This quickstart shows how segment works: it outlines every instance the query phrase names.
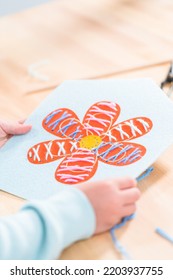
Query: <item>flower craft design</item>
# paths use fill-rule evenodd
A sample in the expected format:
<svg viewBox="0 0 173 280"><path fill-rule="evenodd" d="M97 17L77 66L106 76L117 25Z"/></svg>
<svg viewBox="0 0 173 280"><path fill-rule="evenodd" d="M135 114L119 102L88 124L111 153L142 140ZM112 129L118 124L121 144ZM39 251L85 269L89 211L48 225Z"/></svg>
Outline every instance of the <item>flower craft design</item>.
<svg viewBox="0 0 173 280"><path fill-rule="evenodd" d="M37 144L30 148L27 156L30 163L37 164L43 164L52 162L56 160L63 159L55 171L55 177L57 181L66 184L74 184L84 182L90 179L95 173L97 169L99 161L109 165L122 166L132 164L141 159L146 154L146 148L139 144L130 142L134 139L143 136L151 130L152 126L152 122L149 118L143 117L136 117L119 123L115 123L120 113L120 106L114 102L102 101L94 104L89 108L84 117L82 123L73 111L67 108L61 108L52 112L43 120L42 125L46 131L58 137L56 140L45 141Z"/></svg>

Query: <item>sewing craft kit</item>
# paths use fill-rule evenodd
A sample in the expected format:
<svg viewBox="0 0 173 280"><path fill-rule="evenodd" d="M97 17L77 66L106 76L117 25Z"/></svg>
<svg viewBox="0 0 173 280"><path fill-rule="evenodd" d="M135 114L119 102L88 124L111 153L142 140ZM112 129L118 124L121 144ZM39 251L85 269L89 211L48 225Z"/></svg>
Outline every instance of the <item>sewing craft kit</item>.
<svg viewBox="0 0 173 280"><path fill-rule="evenodd" d="M138 79L128 80L119 79L115 80L93 80L67 81L62 84L42 102L26 121L33 126L29 134L12 137L0 151L0 165L1 169L0 188L8 192L27 199L42 199L56 193L64 188L70 188L77 184L110 177L131 176L136 178L144 172L173 141L173 120L173 104L161 90L149 79Z"/></svg>

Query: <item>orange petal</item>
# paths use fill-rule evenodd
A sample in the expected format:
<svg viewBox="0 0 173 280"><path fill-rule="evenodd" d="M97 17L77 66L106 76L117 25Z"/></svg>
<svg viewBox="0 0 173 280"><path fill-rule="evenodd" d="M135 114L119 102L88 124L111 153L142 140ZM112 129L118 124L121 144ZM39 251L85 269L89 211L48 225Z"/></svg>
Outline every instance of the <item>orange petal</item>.
<svg viewBox="0 0 173 280"><path fill-rule="evenodd" d="M146 148L143 146L135 143L121 142L118 143L102 142L93 152L97 154L99 160L110 165L123 166L131 164L139 160L144 156L146 152Z"/></svg>
<svg viewBox="0 0 173 280"><path fill-rule="evenodd" d="M29 161L30 162L34 164L42 164L51 162L59 159L68 155L74 152L78 149L78 145L76 142L69 139L64 139L66 140L54 140L46 141L39 143L35 145L29 149L27 157Z"/></svg>
<svg viewBox="0 0 173 280"><path fill-rule="evenodd" d="M44 129L50 133L59 137L64 138L70 138L74 140L77 140L81 138L85 133L83 126L80 122L77 116L72 110L65 108L61 108L52 112L43 120L42 124Z"/></svg>
<svg viewBox="0 0 173 280"><path fill-rule="evenodd" d="M120 123L117 124L111 127L109 131L106 134L102 135L102 138L104 142L116 142L130 140L140 137L146 134L151 130L153 125L151 120L149 118L143 117L137 117L135 118L129 119Z"/></svg>
<svg viewBox="0 0 173 280"><path fill-rule="evenodd" d="M120 113L120 109L119 105L113 102L106 101L102 101L96 103L92 105L86 113L84 117L83 122L85 128L87 132L85 133L88 135L92 134L96 135L100 135L106 132L109 128L117 119Z"/></svg>
<svg viewBox="0 0 173 280"><path fill-rule="evenodd" d="M97 157L91 151L82 149L79 149L78 151L74 153L70 156L67 156L61 163L58 167L55 174L55 178L60 182L66 184L75 184L87 181L88 180L94 175L97 169L98 163Z"/></svg>

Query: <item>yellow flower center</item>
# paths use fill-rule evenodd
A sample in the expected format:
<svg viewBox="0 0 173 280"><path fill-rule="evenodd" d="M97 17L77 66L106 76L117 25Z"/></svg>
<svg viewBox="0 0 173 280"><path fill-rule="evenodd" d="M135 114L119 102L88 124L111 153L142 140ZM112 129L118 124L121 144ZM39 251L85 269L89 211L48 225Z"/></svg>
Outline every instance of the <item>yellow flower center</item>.
<svg viewBox="0 0 173 280"><path fill-rule="evenodd" d="M91 150L94 148L98 147L102 141L102 140L99 136L95 135L88 135L90 136L86 136L81 139L79 143L80 144L80 148L85 148Z"/></svg>

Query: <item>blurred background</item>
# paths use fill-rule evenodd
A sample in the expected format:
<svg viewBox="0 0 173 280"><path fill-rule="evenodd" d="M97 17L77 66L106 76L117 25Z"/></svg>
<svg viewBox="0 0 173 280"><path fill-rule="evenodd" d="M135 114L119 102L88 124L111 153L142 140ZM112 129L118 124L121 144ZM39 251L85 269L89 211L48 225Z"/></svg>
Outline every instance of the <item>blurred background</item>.
<svg viewBox="0 0 173 280"><path fill-rule="evenodd" d="M17 12L19 12L25 9L36 6L37 5L51 1L52 0L26 0L28 1L20 0L0 0L0 16L1 16Z"/></svg>
<svg viewBox="0 0 173 280"><path fill-rule="evenodd" d="M18 119L28 116L46 95L66 79L87 79L123 77L152 77L158 84L165 77L172 59L173 39L173 19L172 15L173 5L173 0L0 0L0 117ZM151 73L149 69L160 66Z"/></svg>

